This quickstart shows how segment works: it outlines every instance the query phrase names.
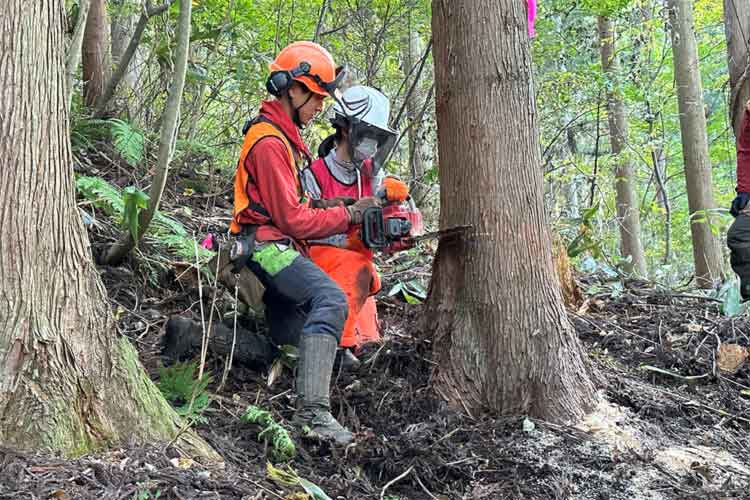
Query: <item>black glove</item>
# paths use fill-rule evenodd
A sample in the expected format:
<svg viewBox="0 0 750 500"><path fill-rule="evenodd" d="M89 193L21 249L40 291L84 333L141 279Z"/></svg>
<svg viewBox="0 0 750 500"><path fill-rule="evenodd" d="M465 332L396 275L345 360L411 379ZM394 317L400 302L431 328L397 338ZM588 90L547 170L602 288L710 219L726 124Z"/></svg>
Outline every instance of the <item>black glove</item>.
<svg viewBox="0 0 750 500"><path fill-rule="evenodd" d="M355 204L355 199L350 197L346 197L342 196L329 199L317 199L311 201L311 208L324 209L332 208L340 206L349 206Z"/></svg>
<svg viewBox="0 0 750 500"><path fill-rule="evenodd" d="M364 211L369 208L380 207L381 205L380 200L375 197L366 197L360 199L347 208L350 218L350 224L357 225L362 223Z"/></svg>
<svg viewBox="0 0 750 500"><path fill-rule="evenodd" d="M732 202L730 210L731 215L736 218L739 214L746 206L750 200L750 194L743 192L739 192Z"/></svg>

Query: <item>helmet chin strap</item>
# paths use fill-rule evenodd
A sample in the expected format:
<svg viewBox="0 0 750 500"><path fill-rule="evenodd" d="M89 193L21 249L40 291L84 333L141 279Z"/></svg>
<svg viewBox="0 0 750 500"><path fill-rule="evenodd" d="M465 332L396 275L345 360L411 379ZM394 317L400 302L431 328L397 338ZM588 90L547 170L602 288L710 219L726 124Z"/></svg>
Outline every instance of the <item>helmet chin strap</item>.
<svg viewBox="0 0 750 500"><path fill-rule="evenodd" d="M298 128L303 129L305 128L305 125L301 122L299 114L299 110L305 106L310 100L314 92L308 91L308 95L306 100L300 105L296 107L294 106L291 95L287 91L287 97L293 109L292 118L293 121Z"/></svg>

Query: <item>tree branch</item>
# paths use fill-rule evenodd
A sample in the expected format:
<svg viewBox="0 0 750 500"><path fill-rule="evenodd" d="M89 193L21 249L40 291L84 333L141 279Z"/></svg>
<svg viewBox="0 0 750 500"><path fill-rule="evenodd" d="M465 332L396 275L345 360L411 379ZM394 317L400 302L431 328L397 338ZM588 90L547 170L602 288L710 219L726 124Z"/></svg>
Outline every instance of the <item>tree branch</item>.
<svg viewBox="0 0 750 500"><path fill-rule="evenodd" d="M431 37L428 42L423 55L420 61L418 69L413 81L406 95L405 96L398 112L391 124L391 128L397 129L401 118L406 108L409 98L414 91L419 81L427 59L431 50L433 41Z"/></svg>
<svg viewBox="0 0 750 500"><path fill-rule="evenodd" d="M119 84L122 80L127 72L128 67L139 45L148 22L150 18L161 14L167 10L175 0L165 0L165 2L155 7L147 0L143 6L143 10L125 52L122 57L115 72L106 84L104 91L96 104L96 108L93 117L100 118L104 116L107 106L114 95Z"/></svg>
<svg viewBox="0 0 750 500"><path fill-rule="evenodd" d="M317 43L320 36L325 17L330 4L330 0L323 0L320 11L319 19L318 20L315 31L312 41Z"/></svg>

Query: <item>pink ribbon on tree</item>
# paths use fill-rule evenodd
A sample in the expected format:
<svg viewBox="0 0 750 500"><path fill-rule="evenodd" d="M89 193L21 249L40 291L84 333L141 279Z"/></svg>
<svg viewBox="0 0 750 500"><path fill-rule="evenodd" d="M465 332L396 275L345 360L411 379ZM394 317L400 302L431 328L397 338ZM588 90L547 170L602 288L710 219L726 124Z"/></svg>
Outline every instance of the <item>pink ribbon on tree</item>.
<svg viewBox="0 0 750 500"><path fill-rule="evenodd" d="M536 15L536 0L527 0L527 9L528 31L529 37L535 37L535 30L534 23Z"/></svg>

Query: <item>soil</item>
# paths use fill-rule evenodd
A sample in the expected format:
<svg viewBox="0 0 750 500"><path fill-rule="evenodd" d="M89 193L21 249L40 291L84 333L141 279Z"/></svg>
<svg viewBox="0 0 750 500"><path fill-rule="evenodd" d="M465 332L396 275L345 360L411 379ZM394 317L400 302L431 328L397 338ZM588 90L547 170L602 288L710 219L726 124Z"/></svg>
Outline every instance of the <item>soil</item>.
<svg viewBox="0 0 750 500"><path fill-rule="evenodd" d="M334 415L357 434L356 444L344 450L296 436L298 456L289 464L299 476L318 485L331 499L382 499L399 500L456 499L750 499L750 466L746 458L750 442L750 367L742 366L733 374L720 371L719 344L750 346L750 319L723 317L716 302L693 293L674 294L634 282L589 296L583 306L569 315L596 371L602 400L583 423L558 425L524 417L471 416L446 406L431 387L431 346L417 328L421 308L384 295L379 299L385 342L366 348L361 357L363 365L357 373L336 373L332 394ZM258 436L260 428L238 419L250 403L269 409L284 426L290 421L294 406L291 375L288 369L268 388L267 374L234 365L223 388L219 388L224 365L223 359L209 359L211 405L195 429L224 457L223 467L207 466L185 459L166 445L132 446L71 459L42 454L26 454L0 448L0 499L286 499L305 498L301 489L276 483L268 477L269 443ZM134 342L150 375L156 380L161 363L160 345L164 322L174 313L200 318L200 303L195 284L176 279L174 266L160 265L157 277L141 256L118 268L101 267L120 331ZM381 263L387 292L397 280L426 278L423 272L403 272L401 258ZM117 230L104 222L89 228L95 248L113 240ZM193 209L192 220L215 220L217 212L200 211L204 198ZM231 297L221 292L217 306L231 312ZM204 286L204 305L208 315L213 289ZM421 261L410 269L430 269L424 257L410 256ZM154 249L146 242L139 252L144 256Z"/></svg>

